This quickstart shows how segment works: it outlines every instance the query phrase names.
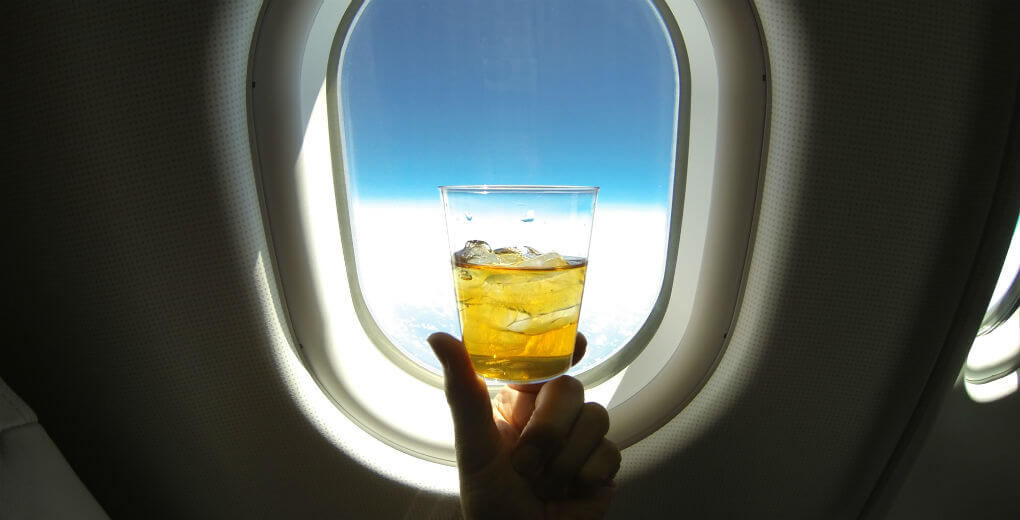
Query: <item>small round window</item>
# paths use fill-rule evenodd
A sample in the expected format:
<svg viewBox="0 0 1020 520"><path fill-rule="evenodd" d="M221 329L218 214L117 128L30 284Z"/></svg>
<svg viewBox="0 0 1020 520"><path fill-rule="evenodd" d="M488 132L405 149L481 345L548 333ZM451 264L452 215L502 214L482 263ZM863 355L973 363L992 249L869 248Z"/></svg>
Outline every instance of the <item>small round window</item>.
<svg viewBox="0 0 1020 520"><path fill-rule="evenodd" d="M438 2L403 0L370 0L362 4L342 47L338 88L345 183L360 291L371 316L387 341L427 370L441 372L424 339L435 330L458 332L444 223L437 189L439 185L486 184L597 185L601 187L589 258L589 269L579 328L589 339L588 356L573 372L584 371L613 356L641 329L661 295L673 207L680 80L671 38L655 5L645 0L586 0L582 2L445 0Z"/></svg>

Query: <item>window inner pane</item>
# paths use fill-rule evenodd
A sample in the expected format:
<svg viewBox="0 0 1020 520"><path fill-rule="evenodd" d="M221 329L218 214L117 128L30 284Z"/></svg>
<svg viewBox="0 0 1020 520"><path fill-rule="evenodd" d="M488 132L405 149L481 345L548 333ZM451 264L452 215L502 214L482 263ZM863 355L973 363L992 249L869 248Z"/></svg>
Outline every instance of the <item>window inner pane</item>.
<svg viewBox="0 0 1020 520"><path fill-rule="evenodd" d="M409 357L439 373L439 367L424 339L440 329L459 336L443 217L436 186L458 184L524 184L597 185L601 187L589 259L589 268L579 328L589 339L589 352L575 372L591 367L618 351L644 323L659 293L663 274L672 193L680 82L671 43L656 9L646 0L579 0L575 1L519 0L371 0L363 6L345 44L340 71L342 140L360 285L368 308L386 336Z"/></svg>

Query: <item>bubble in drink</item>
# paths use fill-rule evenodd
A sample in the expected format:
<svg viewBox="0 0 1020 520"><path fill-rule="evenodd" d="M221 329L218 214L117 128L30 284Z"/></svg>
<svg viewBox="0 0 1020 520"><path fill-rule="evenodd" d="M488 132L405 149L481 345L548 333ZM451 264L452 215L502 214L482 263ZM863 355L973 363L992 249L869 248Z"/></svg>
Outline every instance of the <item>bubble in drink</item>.
<svg viewBox="0 0 1020 520"><path fill-rule="evenodd" d="M586 270L586 259L565 257L553 252L541 253L528 246L500 248L493 251L484 241L470 241L454 255L455 287L464 342L477 373L489 379L511 382L535 382L549 379L565 372L571 364Z"/></svg>

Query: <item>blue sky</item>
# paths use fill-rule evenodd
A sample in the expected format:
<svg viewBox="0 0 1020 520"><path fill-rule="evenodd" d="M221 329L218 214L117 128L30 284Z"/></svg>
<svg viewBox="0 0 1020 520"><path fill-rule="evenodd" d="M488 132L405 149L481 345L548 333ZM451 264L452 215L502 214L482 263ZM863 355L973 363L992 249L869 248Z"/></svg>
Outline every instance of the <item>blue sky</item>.
<svg viewBox="0 0 1020 520"><path fill-rule="evenodd" d="M362 200L396 199L438 202L438 184L564 184L601 186L600 203L665 205L669 197L676 88L672 52L654 10L646 0L372 0L366 5L347 41L340 83L344 117L345 153L354 193Z"/></svg>

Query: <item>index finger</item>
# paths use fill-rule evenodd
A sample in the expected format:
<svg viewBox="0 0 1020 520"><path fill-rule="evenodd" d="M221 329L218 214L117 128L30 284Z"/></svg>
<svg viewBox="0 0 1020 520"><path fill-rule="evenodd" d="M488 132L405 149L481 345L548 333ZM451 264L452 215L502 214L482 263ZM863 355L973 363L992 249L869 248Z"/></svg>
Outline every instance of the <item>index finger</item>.
<svg viewBox="0 0 1020 520"><path fill-rule="evenodd" d="M578 332L576 336L573 355L571 363L571 368L575 365L582 359L586 352L587 341L585 337L582 333ZM509 384L508 387L521 392L536 394L540 391L543 385L547 382L528 384Z"/></svg>

